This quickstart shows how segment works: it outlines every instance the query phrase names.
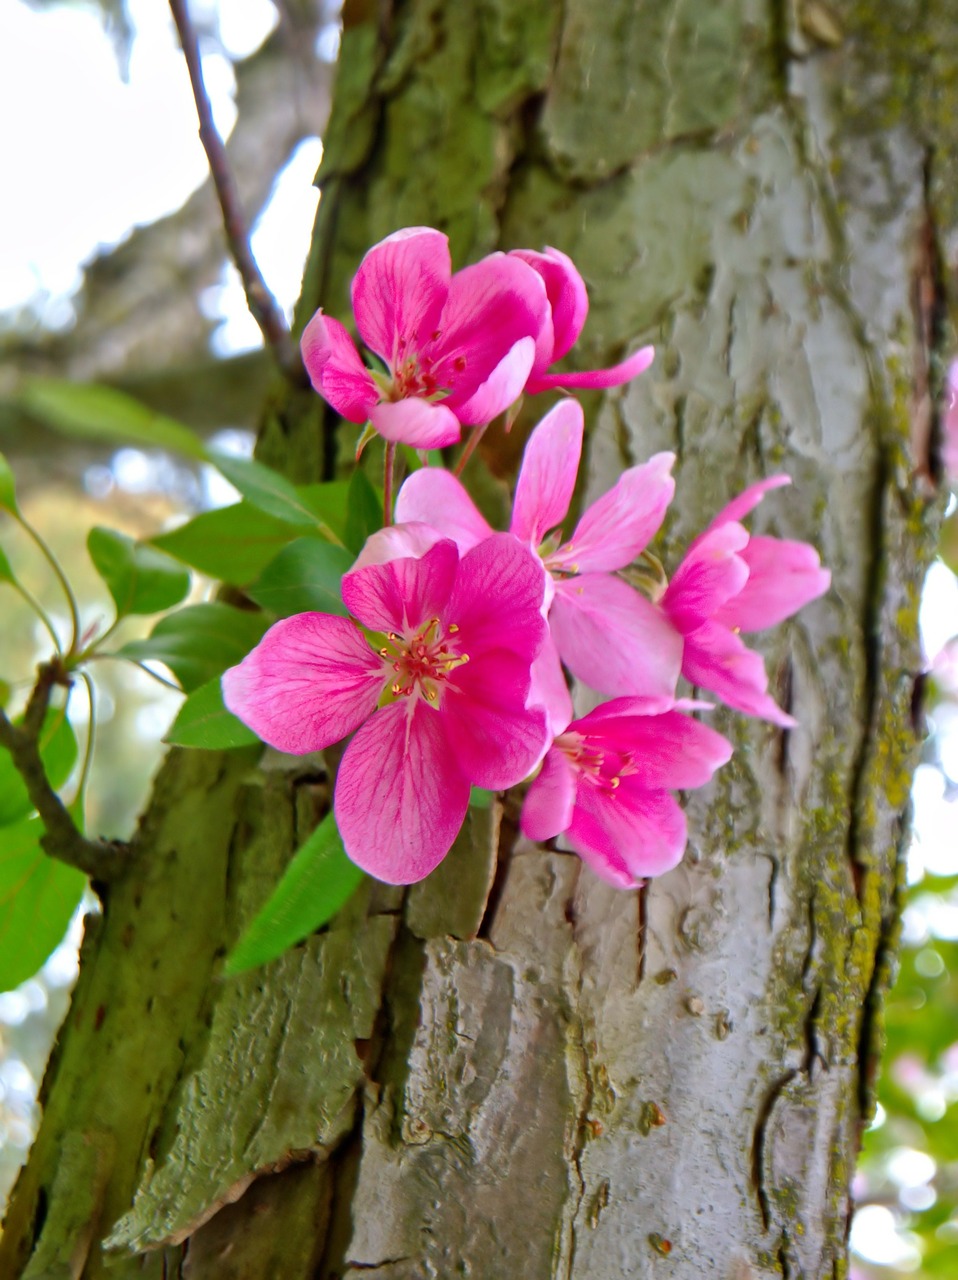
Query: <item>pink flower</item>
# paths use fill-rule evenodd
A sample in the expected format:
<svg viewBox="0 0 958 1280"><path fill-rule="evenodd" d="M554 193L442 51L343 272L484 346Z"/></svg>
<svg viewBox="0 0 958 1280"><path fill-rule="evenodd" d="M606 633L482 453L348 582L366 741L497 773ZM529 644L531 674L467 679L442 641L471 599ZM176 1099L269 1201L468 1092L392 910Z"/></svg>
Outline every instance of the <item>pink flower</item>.
<svg viewBox="0 0 958 1280"><path fill-rule="evenodd" d="M510 531L518 540L537 550L551 578L549 622L556 650L572 673L592 688L610 695L673 696L682 658L682 640L660 610L615 573L638 557L660 525L674 491L671 453L656 454L649 462L626 470L614 486L585 511L568 543L549 533L564 520L573 494L582 446L583 414L577 402L566 399L549 412L529 438L517 484ZM405 480L395 504L398 521L421 521L455 540L464 551L493 532L457 479L442 468L423 468ZM550 647L546 645L540 664L550 662ZM553 671L551 686L559 697L559 684ZM553 720L561 713L555 706Z"/></svg>
<svg viewBox="0 0 958 1280"><path fill-rule="evenodd" d="M774 626L826 591L830 584L830 571L821 568L818 555L809 544L749 534L740 522L770 490L789 484L791 478L780 474L752 485L723 509L701 536L694 540L661 600L662 609L685 638L682 672L692 684L710 690L734 708L788 728L796 723L767 693L768 679L761 656L746 648L738 634Z"/></svg>
<svg viewBox="0 0 958 1280"><path fill-rule="evenodd" d="M410 883L426 876L445 856L464 820L471 786L502 790L522 780L541 758L549 740L544 711L527 707L531 665L548 630L542 618L543 574L536 560L509 535L493 536L460 558L454 542L443 538L418 555L388 556L428 544L433 531L389 531L392 541L367 547L365 563L343 577L343 599L354 618L379 636L374 650L351 620L318 613L303 614L277 622L244 661L223 675L225 705L269 744L296 755L326 747L356 731L343 756L336 781L334 811L347 853L361 867L389 883Z"/></svg>
<svg viewBox="0 0 958 1280"><path fill-rule="evenodd" d="M686 818L669 790L702 786L731 757L732 747L722 735L680 713L697 705L660 699L621 698L610 701L573 723L557 737L527 795L521 815L521 829L528 838L541 841L561 834L597 875L620 888L635 888L644 877L662 874L680 862L686 843Z"/></svg>
<svg viewBox="0 0 958 1280"><path fill-rule="evenodd" d="M642 348L620 364L608 369L578 373L550 374L545 371L569 351L580 335L588 312L588 299L584 281L570 258L559 250L547 247L543 254L528 250L512 250L509 256L519 258L533 268L543 278L551 312L537 337L535 359L526 388L530 395L550 388L609 388L623 384L646 370L654 359L654 347L648 346Z"/></svg>
<svg viewBox="0 0 958 1280"><path fill-rule="evenodd" d="M384 361L388 375L374 375L364 365L343 324L317 311L302 336L302 355L314 387L348 421L371 424L384 438L422 448L446 446L460 439L460 425L486 424L519 398L534 363L538 334L548 319L548 304L542 279L519 260L498 252L452 275L447 236L427 227L401 229L367 251L352 284L352 300L357 329L367 347Z"/></svg>
<svg viewBox="0 0 958 1280"><path fill-rule="evenodd" d="M952 481L958 480L958 359L950 363L945 390L945 403L943 420L942 463L946 477Z"/></svg>

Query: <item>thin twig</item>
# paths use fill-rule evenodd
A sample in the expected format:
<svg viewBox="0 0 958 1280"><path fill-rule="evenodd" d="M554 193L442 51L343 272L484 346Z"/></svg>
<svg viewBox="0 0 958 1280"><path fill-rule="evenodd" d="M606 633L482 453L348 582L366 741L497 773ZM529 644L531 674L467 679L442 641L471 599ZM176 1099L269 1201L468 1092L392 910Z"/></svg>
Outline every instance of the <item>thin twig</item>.
<svg viewBox="0 0 958 1280"><path fill-rule="evenodd" d="M461 475L473 453L476 449L488 425L488 424L474 427L461 454L453 473L457 477Z"/></svg>
<svg viewBox="0 0 958 1280"><path fill-rule="evenodd" d="M199 135L207 155L210 172L221 208L225 233L231 255L242 279L249 309L282 370L297 383L306 383L306 375L282 314L267 286L250 248L248 228L224 144L214 124L211 104L204 81L198 39L187 10L186 0L169 0L171 13L178 32L190 79L199 122Z"/></svg>
<svg viewBox="0 0 958 1280"><path fill-rule="evenodd" d="M388 440L385 447L384 467L383 501L384 527L392 524L392 511L393 501L392 496L395 466L396 443Z"/></svg>
<svg viewBox="0 0 958 1280"><path fill-rule="evenodd" d="M53 687L67 681L61 664L52 662L41 666L20 726L14 725L0 708L0 745L9 751L14 765L22 778L31 802L38 813L45 829L41 843L47 854L82 871L95 880L105 881L116 878L125 863L125 848L118 843L88 840L78 829L71 815L49 783L39 751L39 740Z"/></svg>

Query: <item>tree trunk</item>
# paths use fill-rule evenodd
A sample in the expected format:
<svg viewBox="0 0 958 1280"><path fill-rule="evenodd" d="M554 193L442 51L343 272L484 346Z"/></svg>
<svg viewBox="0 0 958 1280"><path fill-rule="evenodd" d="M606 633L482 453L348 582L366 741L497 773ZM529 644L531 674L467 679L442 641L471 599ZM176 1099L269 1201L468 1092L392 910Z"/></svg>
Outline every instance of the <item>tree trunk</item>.
<svg viewBox="0 0 958 1280"><path fill-rule="evenodd" d="M844 1276L850 1181L879 1053L882 997L890 976L915 729L918 594L936 523L933 409L945 299L938 244L958 227L953 146L937 150L957 116L958 24L945 1L651 1L411 0L391 6L350 5L323 170L323 195L301 312L345 310L348 281L366 247L402 224L444 228L461 263L500 247L555 245L573 256L591 288L582 364L607 363L645 340L658 344L655 368L627 389L589 401L591 493L660 448L677 451L678 495L666 536L666 563L747 482L784 469L795 484L765 503L755 525L816 543L835 577L832 593L767 638L773 690L801 723L793 733L718 711L711 720L737 743L734 761L688 803L690 845L683 865L635 894L610 890L569 856L519 839L514 808L473 811L452 855L431 878L407 892L371 885L322 933L257 974L222 980L222 958L320 812L327 786L313 764L260 772L255 754L171 754L136 838L127 878L103 892L103 916L88 921L78 988L45 1082L43 1127L13 1196L0 1252L2 1276L294 1280L342 1277L610 1280ZM281 388L266 411L260 453L302 479L334 466L335 433L315 396Z"/></svg>

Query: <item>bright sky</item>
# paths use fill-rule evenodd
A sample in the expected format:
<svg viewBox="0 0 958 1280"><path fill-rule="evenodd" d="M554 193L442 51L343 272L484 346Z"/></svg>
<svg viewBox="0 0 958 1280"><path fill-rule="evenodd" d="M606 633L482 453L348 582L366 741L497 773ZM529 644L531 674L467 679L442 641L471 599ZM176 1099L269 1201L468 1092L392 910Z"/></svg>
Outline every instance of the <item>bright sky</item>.
<svg viewBox="0 0 958 1280"><path fill-rule="evenodd" d="M207 171L187 75L167 6L157 0L128 0L136 34L125 84L96 10L76 4L33 10L19 0L0 0L0 119L18 123L0 130L0 169L8 195L0 201L0 312L32 304L49 324L67 324L73 316L67 300L81 282L80 267L102 247L117 243L135 226L175 210L204 179ZM254 245L268 283L287 309L295 299L317 198L311 184L321 152L318 139L303 145L284 174ZM231 0L217 17L220 37L227 50L239 57L255 50L277 22L270 0ZM224 272L224 289L207 301L212 313L229 319L215 339L220 353L259 344L258 333L245 311L239 284ZM204 75L221 132L227 135L236 116L231 95L235 85L231 62L221 52L204 55ZM216 12L211 0L193 4L193 14ZM270 221L282 225L282 234L269 234Z"/></svg>

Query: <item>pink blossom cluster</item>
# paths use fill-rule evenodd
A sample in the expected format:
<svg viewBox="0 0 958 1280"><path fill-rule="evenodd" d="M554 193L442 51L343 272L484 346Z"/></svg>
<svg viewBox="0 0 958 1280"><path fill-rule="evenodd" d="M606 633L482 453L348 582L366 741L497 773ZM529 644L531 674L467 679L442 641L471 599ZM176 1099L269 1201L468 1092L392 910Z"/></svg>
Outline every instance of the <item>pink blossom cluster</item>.
<svg viewBox="0 0 958 1280"><path fill-rule="evenodd" d="M341 586L349 618L312 612L278 621L246 659L223 676L225 704L266 742L286 752L309 753L350 737L337 774L333 808L346 851L363 869L390 883L410 883L427 875L445 856L463 823L472 787L501 791L531 778L522 810L521 829L535 841L559 837L603 879L627 889L676 865L686 846L686 821L673 791L704 785L732 753L727 739L689 714L708 706L679 697L679 675L738 709L785 727L795 723L769 696L763 659L745 646L740 634L773 626L828 589L830 577L809 545L750 534L741 522L784 475L758 482L730 503L692 543L672 579L643 594L626 575L660 527L674 492L673 455L664 452L629 470L583 514L567 541L560 534L575 488L585 427L580 404L565 398L542 419L526 446L508 532L493 531L456 477L439 466L416 470L399 489L394 523L371 537ZM444 236L423 228L394 235L368 253L352 286L357 328L388 369L386 376L367 372L342 325L318 314L307 328L302 344L315 386L347 419L368 420L388 439L429 447L459 439L460 424L480 424L505 410L523 389L617 384L648 367L650 348L614 369L574 376L546 372L573 344L586 317L585 287L570 260L558 252L498 254L451 276ZM566 673L607 700L576 720Z"/></svg>

